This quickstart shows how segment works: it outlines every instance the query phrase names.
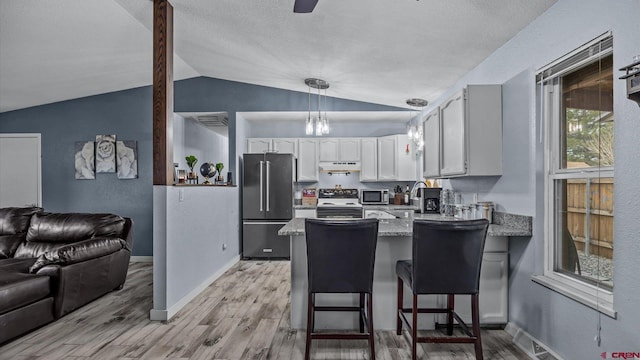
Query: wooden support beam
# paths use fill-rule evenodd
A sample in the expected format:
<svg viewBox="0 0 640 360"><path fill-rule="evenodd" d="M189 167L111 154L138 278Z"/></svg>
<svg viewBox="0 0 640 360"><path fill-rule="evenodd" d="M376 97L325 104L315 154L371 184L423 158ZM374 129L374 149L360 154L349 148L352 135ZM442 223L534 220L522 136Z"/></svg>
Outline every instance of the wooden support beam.
<svg viewBox="0 0 640 360"><path fill-rule="evenodd" d="M154 0L153 37L153 185L173 185L173 114L174 108L173 95L173 6L166 0Z"/></svg>

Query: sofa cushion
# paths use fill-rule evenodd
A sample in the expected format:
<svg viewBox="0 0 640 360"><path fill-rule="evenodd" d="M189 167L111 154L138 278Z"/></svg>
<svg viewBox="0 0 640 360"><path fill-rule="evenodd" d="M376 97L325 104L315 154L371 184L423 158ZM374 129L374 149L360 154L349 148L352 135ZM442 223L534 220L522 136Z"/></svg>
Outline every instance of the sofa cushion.
<svg viewBox="0 0 640 360"><path fill-rule="evenodd" d="M124 240L117 238L96 238L66 245L50 252L46 252L38 257L37 259L29 269L29 273L35 273L44 266L54 264L68 265L96 258L110 254L125 248L127 244Z"/></svg>
<svg viewBox="0 0 640 360"><path fill-rule="evenodd" d="M33 214L42 211L42 208L36 207L26 207L22 208L14 207L10 207L6 208L0 208L0 235L14 235L26 232Z"/></svg>
<svg viewBox="0 0 640 360"><path fill-rule="evenodd" d="M0 259L5 259L10 258L14 256L16 250L20 244L25 238L25 234L14 234L10 235L0 235Z"/></svg>
<svg viewBox="0 0 640 360"><path fill-rule="evenodd" d="M124 219L118 215L108 214L54 213L40 213L32 216L28 230L26 240L29 242L43 242L70 243L84 240L95 237L120 237L124 226Z"/></svg>
<svg viewBox="0 0 640 360"><path fill-rule="evenodd" d="M8 259L4 259L0 260L0 272L4 271L5 272L16 272L25 274L29 273L29 268L34 264L37 259L35 258L10 258Z"/></svg>
<svg viewBox="0 0 640 360"><path fill-rule="evenodd" d="M111 214L53 213L41 213L33 215L27 232L26 241L20 244L13 257L25 258L23 257L37 257L46 252L50 252L55 251L64 245L98 237L113 237L120 238L124 229L125 219L119 216Z"/></svg>
<svg viewBox="0 0 640 360"><path fill-rule="evenodd" d="M0 270L0 314L2 314L35 302L46 297L50 294L50 280L48 276L42 276L4 271Z"/></svg>

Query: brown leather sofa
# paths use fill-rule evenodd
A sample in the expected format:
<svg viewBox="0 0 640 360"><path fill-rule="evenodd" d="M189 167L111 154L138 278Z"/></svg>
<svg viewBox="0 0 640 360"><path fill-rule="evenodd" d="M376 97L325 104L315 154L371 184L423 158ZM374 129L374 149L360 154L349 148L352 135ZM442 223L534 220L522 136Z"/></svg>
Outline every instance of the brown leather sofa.
<svg viewBox="0 0 640 360"><path fill-rule="evenodd" d="M31 207L27 208L0 208L0 344L63 316L113 290L122 288L126 278L132 244L132 220L111 214L47 213L40 208Z"/></svg>

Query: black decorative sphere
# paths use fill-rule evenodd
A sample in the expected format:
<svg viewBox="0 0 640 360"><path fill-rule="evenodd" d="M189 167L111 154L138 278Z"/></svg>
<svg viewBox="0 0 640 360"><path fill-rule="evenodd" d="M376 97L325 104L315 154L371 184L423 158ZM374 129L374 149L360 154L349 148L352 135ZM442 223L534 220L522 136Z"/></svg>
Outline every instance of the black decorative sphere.
<svg viewBox="0 0 640 360"><path fill-rule="evenodd" d="M200 170L200 172L204 178L213 178L216 174L216 169L214 164L209 162L206 162L201 165Z"/></svg>

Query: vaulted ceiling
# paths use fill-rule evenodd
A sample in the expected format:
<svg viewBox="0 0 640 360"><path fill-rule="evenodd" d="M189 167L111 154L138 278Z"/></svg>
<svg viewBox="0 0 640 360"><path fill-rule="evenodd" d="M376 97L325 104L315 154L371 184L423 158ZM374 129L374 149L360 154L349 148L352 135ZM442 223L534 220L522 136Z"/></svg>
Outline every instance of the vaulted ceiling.
<svg viewBox="0 0 640 360"><path fill-rule="evenodd" d="M176 80L199 76L211 77L306 92L305 77L318 77L330 82L329 96L403 107L407 98L434 99L557 1L554 0L321 0L311 14L293 14L293 0L170 0L174 7L174 76ZM0 5L0 112L152 84L152 0L1 0Z"/></svg>

